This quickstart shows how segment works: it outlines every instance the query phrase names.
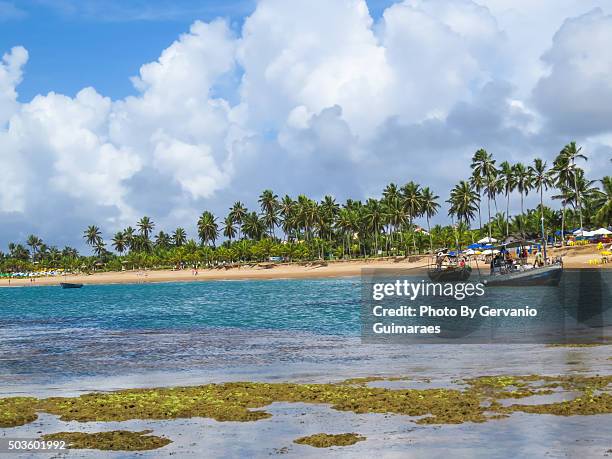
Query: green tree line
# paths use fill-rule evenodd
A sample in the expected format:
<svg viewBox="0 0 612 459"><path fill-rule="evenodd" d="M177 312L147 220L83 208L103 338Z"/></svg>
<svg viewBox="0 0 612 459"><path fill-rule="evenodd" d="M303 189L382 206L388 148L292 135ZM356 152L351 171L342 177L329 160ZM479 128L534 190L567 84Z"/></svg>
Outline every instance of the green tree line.
<svg viewBox="0 0 612 459"><path fill-rule="evenodd" d="M499 163L484 149L476 150L471 163L472 175L454 186L446 202L451 225L431 225L431 220L442 208L441 198L430 188L411 181L401 186L393 183L387 185L378 199L357 200L349 199L341 205L330 195L318 201L304 195L279 197L271 190L264 190L259 197L257 209L248 209L243 202L235 202L225 217L220 218L205 210L196 222L197 240L189 238L185 229L180 227L170 232L157 231L155 221L146 216L105 241L99 226L91 225L83 232L84 241L92 248L93 256L82 256L74 248L47 246L38 236L30 235L24 244L10 243L7 254L0 252L0 272L62 268L72 270L113 270L149 267L176 267L258 262L279 256L286 261L354 258L380 256L403 256L428 252L443 247L463 247L485 235L500 239L512 234L527 238L546 237L560 229L563 234L569 229L611 225L612 221L612 178L608 175L597 181L588 179L580 165L588 159L574 141L562 149L551 164L537 157L530 164L503 162ZM525 210L524 202L529 193L537 194L539 206ZM550 191L559 208L555 209L544 204L544 196ZM510 200L519 198L520 214L510 215Z"/></svg>

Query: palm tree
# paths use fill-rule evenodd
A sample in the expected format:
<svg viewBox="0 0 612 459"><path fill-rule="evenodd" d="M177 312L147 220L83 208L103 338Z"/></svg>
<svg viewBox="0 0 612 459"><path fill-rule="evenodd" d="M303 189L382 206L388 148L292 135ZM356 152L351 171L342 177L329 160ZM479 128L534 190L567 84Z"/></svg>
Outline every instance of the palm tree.
<svg viewBox="0 0 612 459"><path fill-rule="evenodd" d="M198 234L202 244L206 245L211 241L214 248L215 242L217 238L219 233L218 226L216 222L216 218L210 211L204 211L200 217L197 223L198 230Z"/></svg>
<svg viewBox="0 0 612 459"><path fill-rule="evenodd" d="M122 255L128 247L128 243L127 238L125 232L120 231L115 234L112 240L112 245L119 254Z"/></svg>
<svg viewBox="0 0 612 459"><path fill-rule="evenodd" d="M90 225L84 232L84 236L86 243L92 247L96 246L102 240L100 228L94 225Z"/></svg>
<svg viewBox="0 0 612 459"><path fill-rule="evenodd" d="M384 217L383 208L381 204L378 200L374 199L368 199L365 206L365 212L364 216L366 224L373 232L374 241L375 249L375 255L378 255L378 239L380 232L380 228L384 221Z"/></svg>
<svg viewBox="0 0 612 459"><path fill-rule="evenodd" d="M546 162L539 158L535 158L533 166L529 166L529 173L532 178L532 186L539 192L540 196L541 231L542 235L543 251L544 258L546 261L546 237L544 227L544 214L543 193L544 189L548 189L548 187L553 185L554 181L551 172L548 171Z"/></svg>
<svg viewBox="0 0 612 459"><path fill-rule="evenodd" d="M126 240L127 246L129 250L133 250L133 245L135 234L135 230L133 227L129 226L125 228L123 232Z"/></svg>
<svg viewBox="0 0 612 459"><path fill-rule="evenodd" d="M345 207L340 210L336 224L336 225L342 235L343 249L343 256L346 252L347 248L349 257L351 257L351 242L356 230L356 219L354 215L353 216L353 211Z"/></svg>
<svg viewBox="0 0 612 459"><path fill-rule="evenodd" d="M480 149L473 155L471 167L473 171L474 181L477 185L481 183L484 185L485 193L487 195L488 213L488 232L489 240L491 237L491 227L490 223L491 219L491 212L490 203L492 198L494 198L497 192L497 184L494 183L497 176L497 170L495 167L495 161L492 156L485 149Z"/></svg>
<svg viewBox="0 0 612 459"><path fill-rule="evenodd" d="M139 230L140 235L142 235L145 239L149 239L149 237L155 225L153 221L148 217L144 216L138 221L137 226Z"/></svg>
<svg viewBox="0 0 612 459"><path fill-rule="evenodd" d="M282 199L279 205L279 211L282 221L282 229L285 234L287 239L292 240L294 236L294 232L297 231L297 227L296 204L289 195L285 195Z"/></svg>
<svg viewBox="0 0 612 459"><path fill-rule="evenodd" d="M506 198L506 238L509 234L509 213L510 195L514 190L516 186L515 179L514 170L512 166L509 162L505 161L500 164L500 177L502 180L503 188Z"/></svg>
<svg viewBox="0 0 612 459"><path fill-rule="evenodd" d="M577 169L575 162L578 159L588 160L586 156L580 153L582 147L577 148L576 142L572 141L564 147L559 156L562 157L568 169L573 172L574 189L576 194L576 200L580 218L580 227L583 231L583 220L581 198L578 186Z"/></svg>
<svg viewBox="0 0 612 459"><path fill-rule="evenodd" d="M235 223L231 215L227 215L224 220L223 235L224 237L228 238L228 239L231 244L232 239L236 236L237 232L235 227Z"/></svg>
<svg viewBox="0 0 612 459"><path fill-rule="evenodd" d="M36 256L36 254L38 250L42 244L42 240L38 237L32 234L33 235L29 235L27 239L26 244L31 247L32 253L32 260L34 260Z"/></svg>
<svg viewBox="0 0 612 459"><path fill-rule="evenodd" d="M251 239L256 240L260 240L265 233L266 228L265 224L259 217L255 211L247 213L244 218L242 227L245 235Z"/></svg>
<svg viewBox="0 0 612 459"><path fill-rule="evenodd" d="M172 241L175 247L180 247L186 244L187 241L186 232L182 227L179 227L173 232L172 237Z"/></svg>
<svg viewBox="0 0 612 459"><path fill-rule="evenodd" d="M612 223L612 176L605 176L601 181L603 191L596 196L594 204L596 209L598 209L595 215L595 219L602 225L607 226Z"/></svg>
<svg viewBox="0 0 612 459"><path fill-rule="evenodd" d="M477 204L480 200L480 197L474 188L472 184L466 181L460 181L461 182L451 190L450 198L447 202L450 204L449 215L456 216L459 222L464 221L469 228L471 222L474 218L477 211Z"/></svg>
<svg viewBox="0 0 612 459"><path fill-rule="evenodd" d="M102 256L106 251L105 246L106 245L102 239L100 239L95 242L94 247L94 251L98 257Z"/></svg>
<svg viewBox="0 0 612 459"><path fill-rule="evenodd" d="M513 165L514 181L515 187L519 191L521 198L521 216L524 212L524 198L532 188L532 177L529 169L525 167L525 165L521 163L516 163L518 164ZM524 232L524 228L520 228L520 232Z"/></svg>
<svg viewBox="0 0 612 459"><path fill-rule="evenodd" d="M158 248L164 249L168 249L170 247L171 243L171 239L170 235L169 235L163 231L159 231L155 239L155 246Z"/></svg>
<svg viewBox="0 0 612 459"><path fill-rule="evenodd" d="M400 198L401 194L399 190L397 185L395 183L391 183L387 185L383 191L383 199L388 202L392 201L396 199Z"/></svg>
<svg viewBox="0 0 612 459"><path fill-rule="evenodd" d="M409 225L411 228L415 218L421 215L421 199L422 201L420 185L412 181L402 187L401 190L402 202L408 214L409 220ZM413 231L413 242L414 250L416 251L415 233Z"/></svg>
<svg viewBox="0 0 612 459"><path fill-rule="evenodd" d="M432 192L429 187L424 187L421 192L422 198L422 210L427 219L427 223L430 242L430 249L433 254L433 241L431 233L430 218L434 216L437 212L440 206L437 201L440 198Z"/></svg>
<svg viewBox="0 0 612 459"><path fill-rule="evenodd" d="M272 192L273 191L268 189L263 191L258 200L264 217L264 221L268 228L269 235L272 236L274 235L274 229L278 222L278 196Z"/></svg>
<svg viewBox="0 0 612 459"><path fill-rule="evenodd" d="M481 193L484 188L483 178L478 174L472 173L469 180L470 184L477 193L479 198L477 204L476 202L479 222L479 232L483 227L482 223L480 199Z"/></svg>
<svg viewBox="0 0 612 459"><path fill-rule="evenodd" d="M243 203L239 201L236 201L230 210L229 214L235 224L236 223L238 226L238 239L242 238L241 237L241 232L243 223L245 218L247 214L247 210Z"/></svg>
<svg viewBox="0 0 612 459"><path fill-rule="evenodd" d="M453 188L450 193L450 197L447 201L450 205L448 213L451 218L457 217L458 221L460 227L463 220L467 228L469 228L471 220L473 220L477 211L480 200L480 195L475 189L472 183L465 181L460 181L460 183ZM453 220L453 227L457 249L460 248L459 238Z"/></svg>

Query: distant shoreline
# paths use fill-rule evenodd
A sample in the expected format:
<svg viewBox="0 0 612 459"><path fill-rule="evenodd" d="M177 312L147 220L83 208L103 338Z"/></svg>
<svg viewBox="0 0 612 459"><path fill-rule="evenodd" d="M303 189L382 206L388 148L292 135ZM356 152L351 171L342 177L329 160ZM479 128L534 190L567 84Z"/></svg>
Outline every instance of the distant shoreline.
<svg viewBox="0 0 612 459"><path fill-rule="evenodd" d="M192 269L176 270L139 270L116 272L101 272L88 275L84 274L50 277L40 277L31 282L29 278L12 278L9 285L8 279L0 279L0 287L13 287L58 285L62 282L89 284L135 284L171 282L227 280L307 279L359 276L363 269L371 268L384 269L412 269L425 271L429 257L421 255L417 260L411 262L404 258L359 260L284 264L261 263L256 265L227 268L211 268L198 270L198 275L193 275ZM563 254L565 268L578 269L594 268L587 261L600 255L586 248L569 248L554 250L552 256ZM606 265L599 265L595 268L612 269L612 262ZM479 263L480 269L486 272L489 268L485 263ZM473 264L475 271L477 266Z"/></svg>
<svg viewBox="0 0 612 459"><path fill-rule="evenodd" d="M341 261L322 263L314 262L310 264L260 264L253 266L247 266L228 268L217 268L199 269L198 274L194 275L192 269L176 270L139 270L116 272L101 272L88 275L84 274L74 275L36 278L33 283L27 278L12 278L10 287L39 286L57 285L61 282L89 284L116 284L131 283L136 284L170 282L187 282L221 280L262 280L285 279L310 279L360 276L363 268L372 268L419 269L425 270L428 263L426 259L411 263L404 261L375 260ZM7 279L0 279L0 287L9 287Z"/></svg>

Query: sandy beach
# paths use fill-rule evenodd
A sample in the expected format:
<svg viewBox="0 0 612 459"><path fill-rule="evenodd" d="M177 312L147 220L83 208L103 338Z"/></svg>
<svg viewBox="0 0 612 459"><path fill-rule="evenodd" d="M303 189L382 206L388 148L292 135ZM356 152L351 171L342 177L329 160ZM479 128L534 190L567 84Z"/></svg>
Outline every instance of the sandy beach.
<svg viewBox="0 0 612 459"><path fill-rule="evenodd" d="M61 282L68 282L90 284L137 283L227 280L263 279L291 279L360 276L362 269L383 268L425 270L428 263L428 256L417 256L408 258L399 257L395 258L343 261L277 264L265 263L246 265L230 268L199 269L196 276L191 269L177 270L134 270L118 272L107 272L49 277L37 277L33 282L28 278L20 279L16 278L10 279L0 279L0 287L44 285L57 285ZM589 260L602 258L594 246L553 249L549 256L563 256L564 267L574 269L595 268L612 269L612 263L595 265L589 265ZM487 266L480 261L479 268L486 272ZM472 263L475 270L476 265Z"/></svg>

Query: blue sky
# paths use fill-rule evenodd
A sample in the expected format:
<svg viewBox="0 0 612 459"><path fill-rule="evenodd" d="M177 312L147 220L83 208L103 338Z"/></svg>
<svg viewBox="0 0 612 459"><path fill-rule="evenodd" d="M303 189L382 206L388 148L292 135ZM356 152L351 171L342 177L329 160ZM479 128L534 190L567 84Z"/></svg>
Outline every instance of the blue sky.
<svg viewBox="0 0 612 459"><path fill-rule="evenodd" d="M245 17L255 9L256 0L4 0L0 1L0 54L16 45L24 46L30 52L30 58L26 71L27 76L19 87L20 101L28 101L37 94L44 94L53 91L72 96L85 86L93 86L101 93L115 99L135 93L129 77L137 74L142 64L156 59L162 49L167 47L197 19L208 21L218 17L228 18L234 30L239 30ZM377 19L393 0L370 0L368 4L372 16Z"/></svg>

